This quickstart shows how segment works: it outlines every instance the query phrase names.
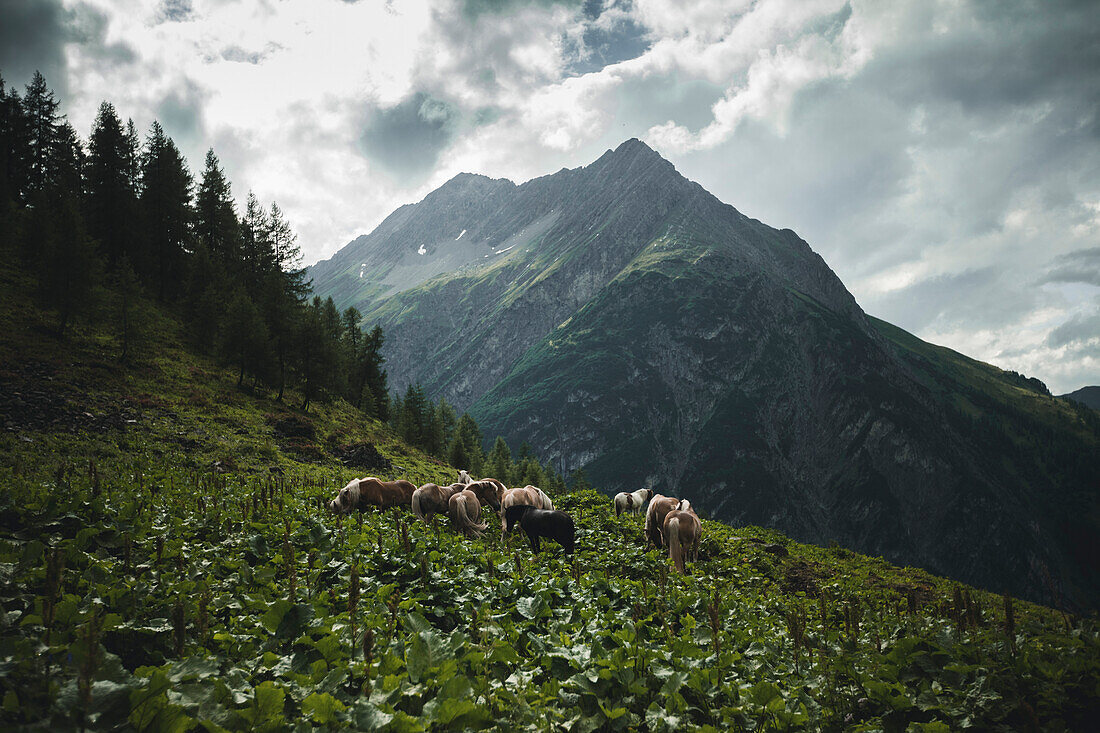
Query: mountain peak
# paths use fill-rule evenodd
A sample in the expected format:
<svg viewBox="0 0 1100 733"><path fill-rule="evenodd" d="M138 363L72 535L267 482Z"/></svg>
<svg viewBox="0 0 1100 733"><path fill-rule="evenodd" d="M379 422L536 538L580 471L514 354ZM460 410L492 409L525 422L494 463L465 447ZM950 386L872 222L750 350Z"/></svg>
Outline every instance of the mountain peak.
<svg viewBox="0 0 1100 733"><path fill-rule="evenodd" d="M629 154L633 155L644 154L649 154L659 156L659 154L638 138L630 138L619 145L614 152L617 154Z"/></svg>

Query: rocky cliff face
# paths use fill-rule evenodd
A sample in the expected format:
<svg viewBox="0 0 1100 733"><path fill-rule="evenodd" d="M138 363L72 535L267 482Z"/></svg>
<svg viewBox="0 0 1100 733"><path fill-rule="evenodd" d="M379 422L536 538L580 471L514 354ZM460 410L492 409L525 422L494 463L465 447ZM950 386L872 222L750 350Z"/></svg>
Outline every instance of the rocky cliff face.
<svg viewBox="0 0 1100 733"><path fill-rule="evenodd" d="M1018 426L1035 419L1072 449L1096 448L1098 432L1069 407L1034 406L985 364L979 379L933 348L866 317L834 273L797 235L751 220L676 173L672 165L635 139L581 169L567 170L517 186L476 176L459 176L415 206L401 208L372 233L315 268L315 288L340 295L386 329L388 367L396 388L414 381L475 415L487 434L528 441L566 473L582 466L596 483L612 491L646 486L692 499L713 517L776 527L802 540L844 545L1031 598L1069 597L1082 606L1096 606L1095 559L1075 550L1065 536L1096 527L1096 498L1088 468L1021 470L1012 442L1035 426L988 438L974 422L976 413Z"/></svg>

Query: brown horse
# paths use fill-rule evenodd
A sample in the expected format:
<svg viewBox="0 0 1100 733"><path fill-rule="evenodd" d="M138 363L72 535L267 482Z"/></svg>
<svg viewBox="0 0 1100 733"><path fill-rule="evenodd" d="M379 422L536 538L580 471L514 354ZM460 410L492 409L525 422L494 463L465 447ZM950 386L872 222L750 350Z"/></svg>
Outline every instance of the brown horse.
<svg viewBox="0 0 1100 733"><path fill-rule="evenodd" d="M685 558L694 562L697 558L702 529L700 520L693 511L673 510L666 515L663 525L663 536L669 548L669 556L678 571L683 574Z"/></svg>
<svg viewBox="0 0 1100 733"><path fill-rule="evenodd" d="M453 494L450 498L448 504L448 515L454 525L468 537L480 536L488 527L487 523L479 521L481 509L481 503L477 495L472 490L464 489Z"/></svg>
<svg viewBox="0 0 1100 733"><path fill-rule="evenodd" d="M414 491L411 498L411 507L414 514L426 524L430 517L434 526L434 515L438 513L442 514L448 512L449 501L452 496L463 489L464 485L460 483L451 484L445 488L433 483L427 483Z"/></svg>
<svg viewBox="0 0 1100 733"><path fill-rule="evenodd" d="M482 506L488 505L498 512L501 508L502 495L505 490L503 484L495 479L487 478L467 484L464 489L475 494Z"/></svg>
<svg viewBox="0 0 1100 733"><path fill-rule="evenodd" d="M656 494L650 500L645 519L645 534L649 542L658 548L663 546L662 530L665 517L669 512L680 508L680 500L674 498Z"/></svg>
<svg viewBox="0 0 1100 733"><path fill-rule="evenodd" d="M375 477L369 477L362 479L354 479L341 489L336 498L328 503L329 511L338 514L347 514L356 509L361 512L371 507L382 509L390 507L411 504L412 495L416 489L415 485L405 480L383 481Z"/></svg>

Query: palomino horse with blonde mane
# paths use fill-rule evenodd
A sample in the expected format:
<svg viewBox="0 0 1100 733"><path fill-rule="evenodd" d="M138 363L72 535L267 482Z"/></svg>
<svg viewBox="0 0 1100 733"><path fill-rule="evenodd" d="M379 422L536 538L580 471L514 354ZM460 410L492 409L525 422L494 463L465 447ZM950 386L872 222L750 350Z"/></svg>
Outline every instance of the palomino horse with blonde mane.
<svg viewBox="0 0 1100 733"><path fill-rule="evenodd" d="M468 489L463 489L451 495L448 505L448 515L454 525L468 537L480 536L488 527L487 523L479 521L481 510L481 502L477 494Z"/></svg>
<svg viewBox="0 0 1100 733"><path fill-rule="evenodd" d="M669 511L664 520L662 533L665 541L669 548L669 556L676 568L682 575L685 571L684 566L685 558L694 562L697 558L702 531L701 523L698 517L689 507L685 509Z"/></svg>
<svg viewBox="0 0 1100 733"><path fill-rule="evenodd" d="M495 479L487 478L478 481L474 481L464 486L464 490L472 492L477 498L482 506L487 505L498 511L501 509L502 501L502 496L505 490L504 484Z"/></svg>
<svg viewBox="0 0 1100 733"><path fill-rule="evenodd" d="M434 527L435 514L442 514L448 512L449 501L452 496L464 488L464 484L456 483L443 487L433 483L427 483L415 490L411 499L411 507L414 514L427 525L430 518Z"/></svg>
<svg viewBox="0 0 1100 733"><path fill-rule="evenodd" d="M347 514L356 509L361 512L371 507L382 509L402 505L410 505L413 494L417 487L407 480L383 481L374 476L361 479L354 479L339 491L338 496L327 504L328 510L336 514Z"/></svg>
<svg viewBox="0 0 1100 733"><path fill-rule="evenodd" d="M662 530L665 517L669 512L681 508L681 501L675 498L656 494L650 500L645 519L645 534L649 542L658 548L663 546Z"/></svg>
<svg viewBox="0 0 1100 733"><path fill-rule="evenodd" d="M653 497L654 493L652 489L645 488L629 493L625 492L621 492L615 495L614 502L615 514L618 516L625 512L636 514L640 513L647 502Z"/></svg>

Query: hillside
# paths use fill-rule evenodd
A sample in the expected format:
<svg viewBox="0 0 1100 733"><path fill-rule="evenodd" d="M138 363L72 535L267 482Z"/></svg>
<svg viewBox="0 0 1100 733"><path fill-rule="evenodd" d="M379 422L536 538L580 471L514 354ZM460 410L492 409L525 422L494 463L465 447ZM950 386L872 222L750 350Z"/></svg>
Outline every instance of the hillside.
<svg viewBox="0 0 1100 733"><path fill-rule="evenodd" d="M682 730L876 729L941 731L960 727L1082 729L1100 712L1100 633L1094 621L1007 599L844 550L800 545L772 530L706 521L701 558L686 577L670 571L667 558L643 548L640 516L612 517L607 498L592 492L558 495L554 501L578 521L578 552L571 561L554 546L535 558L518 536L502 544L493 522L485 539L466 541L445 525L435 532L400 511L340 521L319 512L316 501L363 470L342 466L331 453L342 445L371 442L393 467L369 472L443 482L456 471L402 445L385 427L337 404L298 412L236 385L236 375L187 350L178 324L159 311L156 343L132 366L118 364L110 336L84 327L62 343L48 334L46 317L18 295L26 282L0 267L4 288L0 373L4 380L0 510L0 657L0 723L5 729L268 730L319 728L404 731L457 729ZM314 429L314 437L278 435L278 426Z"/></svg>
<svg viewBox="0 0 1100 733"><path fill-rule="evenodd" d="M477 176L461 175L414 205L400 208L377 229L311 270L318 291L337 294L391 334L384 351L394 384L415 383L469 411L490 436L499 433L515 446L526 440L565 475L579 468L609 492L643 486L687 496L718 519L774 527L803 542L833 542L993 589L1083 610L1100 605L1100 557L1093 539L1100 528L1099 477L1093 456L1100 450L1100 428L1093 414L1051 397L1040 383L938 348L866 315L824 261L796 234L750 219L688 180L646 145L632 139L583 168L565 170L517 186Z"/></svg>

